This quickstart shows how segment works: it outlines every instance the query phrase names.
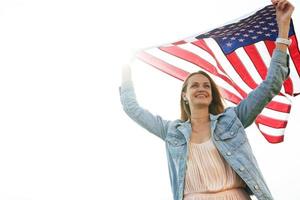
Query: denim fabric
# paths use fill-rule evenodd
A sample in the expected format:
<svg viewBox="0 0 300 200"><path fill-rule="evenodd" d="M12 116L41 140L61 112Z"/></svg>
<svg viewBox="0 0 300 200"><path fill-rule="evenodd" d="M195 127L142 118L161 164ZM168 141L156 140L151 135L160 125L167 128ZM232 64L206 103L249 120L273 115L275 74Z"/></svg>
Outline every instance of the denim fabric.
<svg viewBox="0 0 300 200"><path fill-rule="evenodd" d="M247 186L246 190L251 195L255 195L258 200L272 200L273 198L268 188L252 151L245 132L245 128L252 124L256 117L273 97L278 94L284 81L289 74L288 62L289 56L285 53L275 48L271 61L267 76L265 80L243 100L235 107L227 107L224 112L218 115L214 115L210 114L211 126L211 131L214 144L220 153L237 174L244 180ZM130 118L149 131L165 141L170 180L174 200L183 200L184 182L186 167L186 163L188 156L188 148L191 132L191 124L189 120L184 122L180 120L171 121L162 119L160 116L156 116L147 110L139 106L134 91L133 84L130 80L122 83L122 85L119 89L121 102L124 110Z"/></svg>

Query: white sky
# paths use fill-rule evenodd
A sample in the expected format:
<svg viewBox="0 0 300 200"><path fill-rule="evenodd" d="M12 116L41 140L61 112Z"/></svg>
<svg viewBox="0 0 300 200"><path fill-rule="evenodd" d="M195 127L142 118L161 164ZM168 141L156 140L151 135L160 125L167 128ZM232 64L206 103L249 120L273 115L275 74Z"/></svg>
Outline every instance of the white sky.
<svg viewBox="0 0 300 200"><path fill-rule="evenodd" d="M240 1L236 0L222 1L213 0L207 1L188 0L184 1L164 0L93 1L65 0L42 1L34 0L0 0L0 200L64 200L99 199L164 200L171 199L171 194L164 143L158 138L145 131L128 118L122 110L119 98L118 89L121 74L120 67L129 62L131 53L137 49L175 41L215 27L269 4L270 1L262 0ZM254 127L247 128L248 136L258 161L275 199L298 200L300 184L299 135L296 122L299 117L300 101L299 96L294 101L284 140L281 144L269 144ZM151 68L134 68L133 72L138 100L142 106L168 119L176 119L179 114L179 90L182 83ZM294 19L296 26L296 32L300 34L300 20L300 1L293 0L295 6Z"/></svg>

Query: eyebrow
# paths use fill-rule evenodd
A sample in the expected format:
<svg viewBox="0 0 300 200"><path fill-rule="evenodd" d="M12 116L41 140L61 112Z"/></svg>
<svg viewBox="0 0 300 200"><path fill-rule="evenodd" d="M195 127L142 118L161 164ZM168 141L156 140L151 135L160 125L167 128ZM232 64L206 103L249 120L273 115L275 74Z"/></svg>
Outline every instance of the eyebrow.
<svg viewBox="0 0 300 200"><path fill-rule="evenodd" d="M197 81L192 81L191 84L198 83L200 82ZM204 84L208 84L206 83L210 84L210 82L209 82L205 81L207 82L201 82Z"/></svg>

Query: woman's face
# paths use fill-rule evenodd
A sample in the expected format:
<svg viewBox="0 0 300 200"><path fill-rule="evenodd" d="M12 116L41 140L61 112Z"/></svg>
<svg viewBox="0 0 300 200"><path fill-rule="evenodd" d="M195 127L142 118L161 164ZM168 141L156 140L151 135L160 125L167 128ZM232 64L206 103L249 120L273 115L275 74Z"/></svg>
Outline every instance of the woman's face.
<svg viewBox="0 0 300 200"><path fill-rule="evenodd" d="M205 76L201 74L195 74L188 79L186 91L185 94L183 91L183 97L185 97L188 101L189 105L193 107L206 106L208 107L210 104L212 100L212 96L211 85L209 79Z"/></svg>

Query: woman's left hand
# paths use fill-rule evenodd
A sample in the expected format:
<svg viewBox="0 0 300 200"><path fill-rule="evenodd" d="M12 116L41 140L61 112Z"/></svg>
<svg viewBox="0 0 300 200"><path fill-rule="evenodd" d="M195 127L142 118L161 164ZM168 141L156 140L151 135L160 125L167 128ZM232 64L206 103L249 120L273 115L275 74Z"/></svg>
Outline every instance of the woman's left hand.
<svg viewBox="0 0 300 200"><path fill-rule="evenodd" d="M272 4L275 6L276 10L276 17L279 28L281 27L279 26L285 26L289 25L290 21L290 19L294 10L294 7L289 1L285 0L272 0Z"/></svg>

